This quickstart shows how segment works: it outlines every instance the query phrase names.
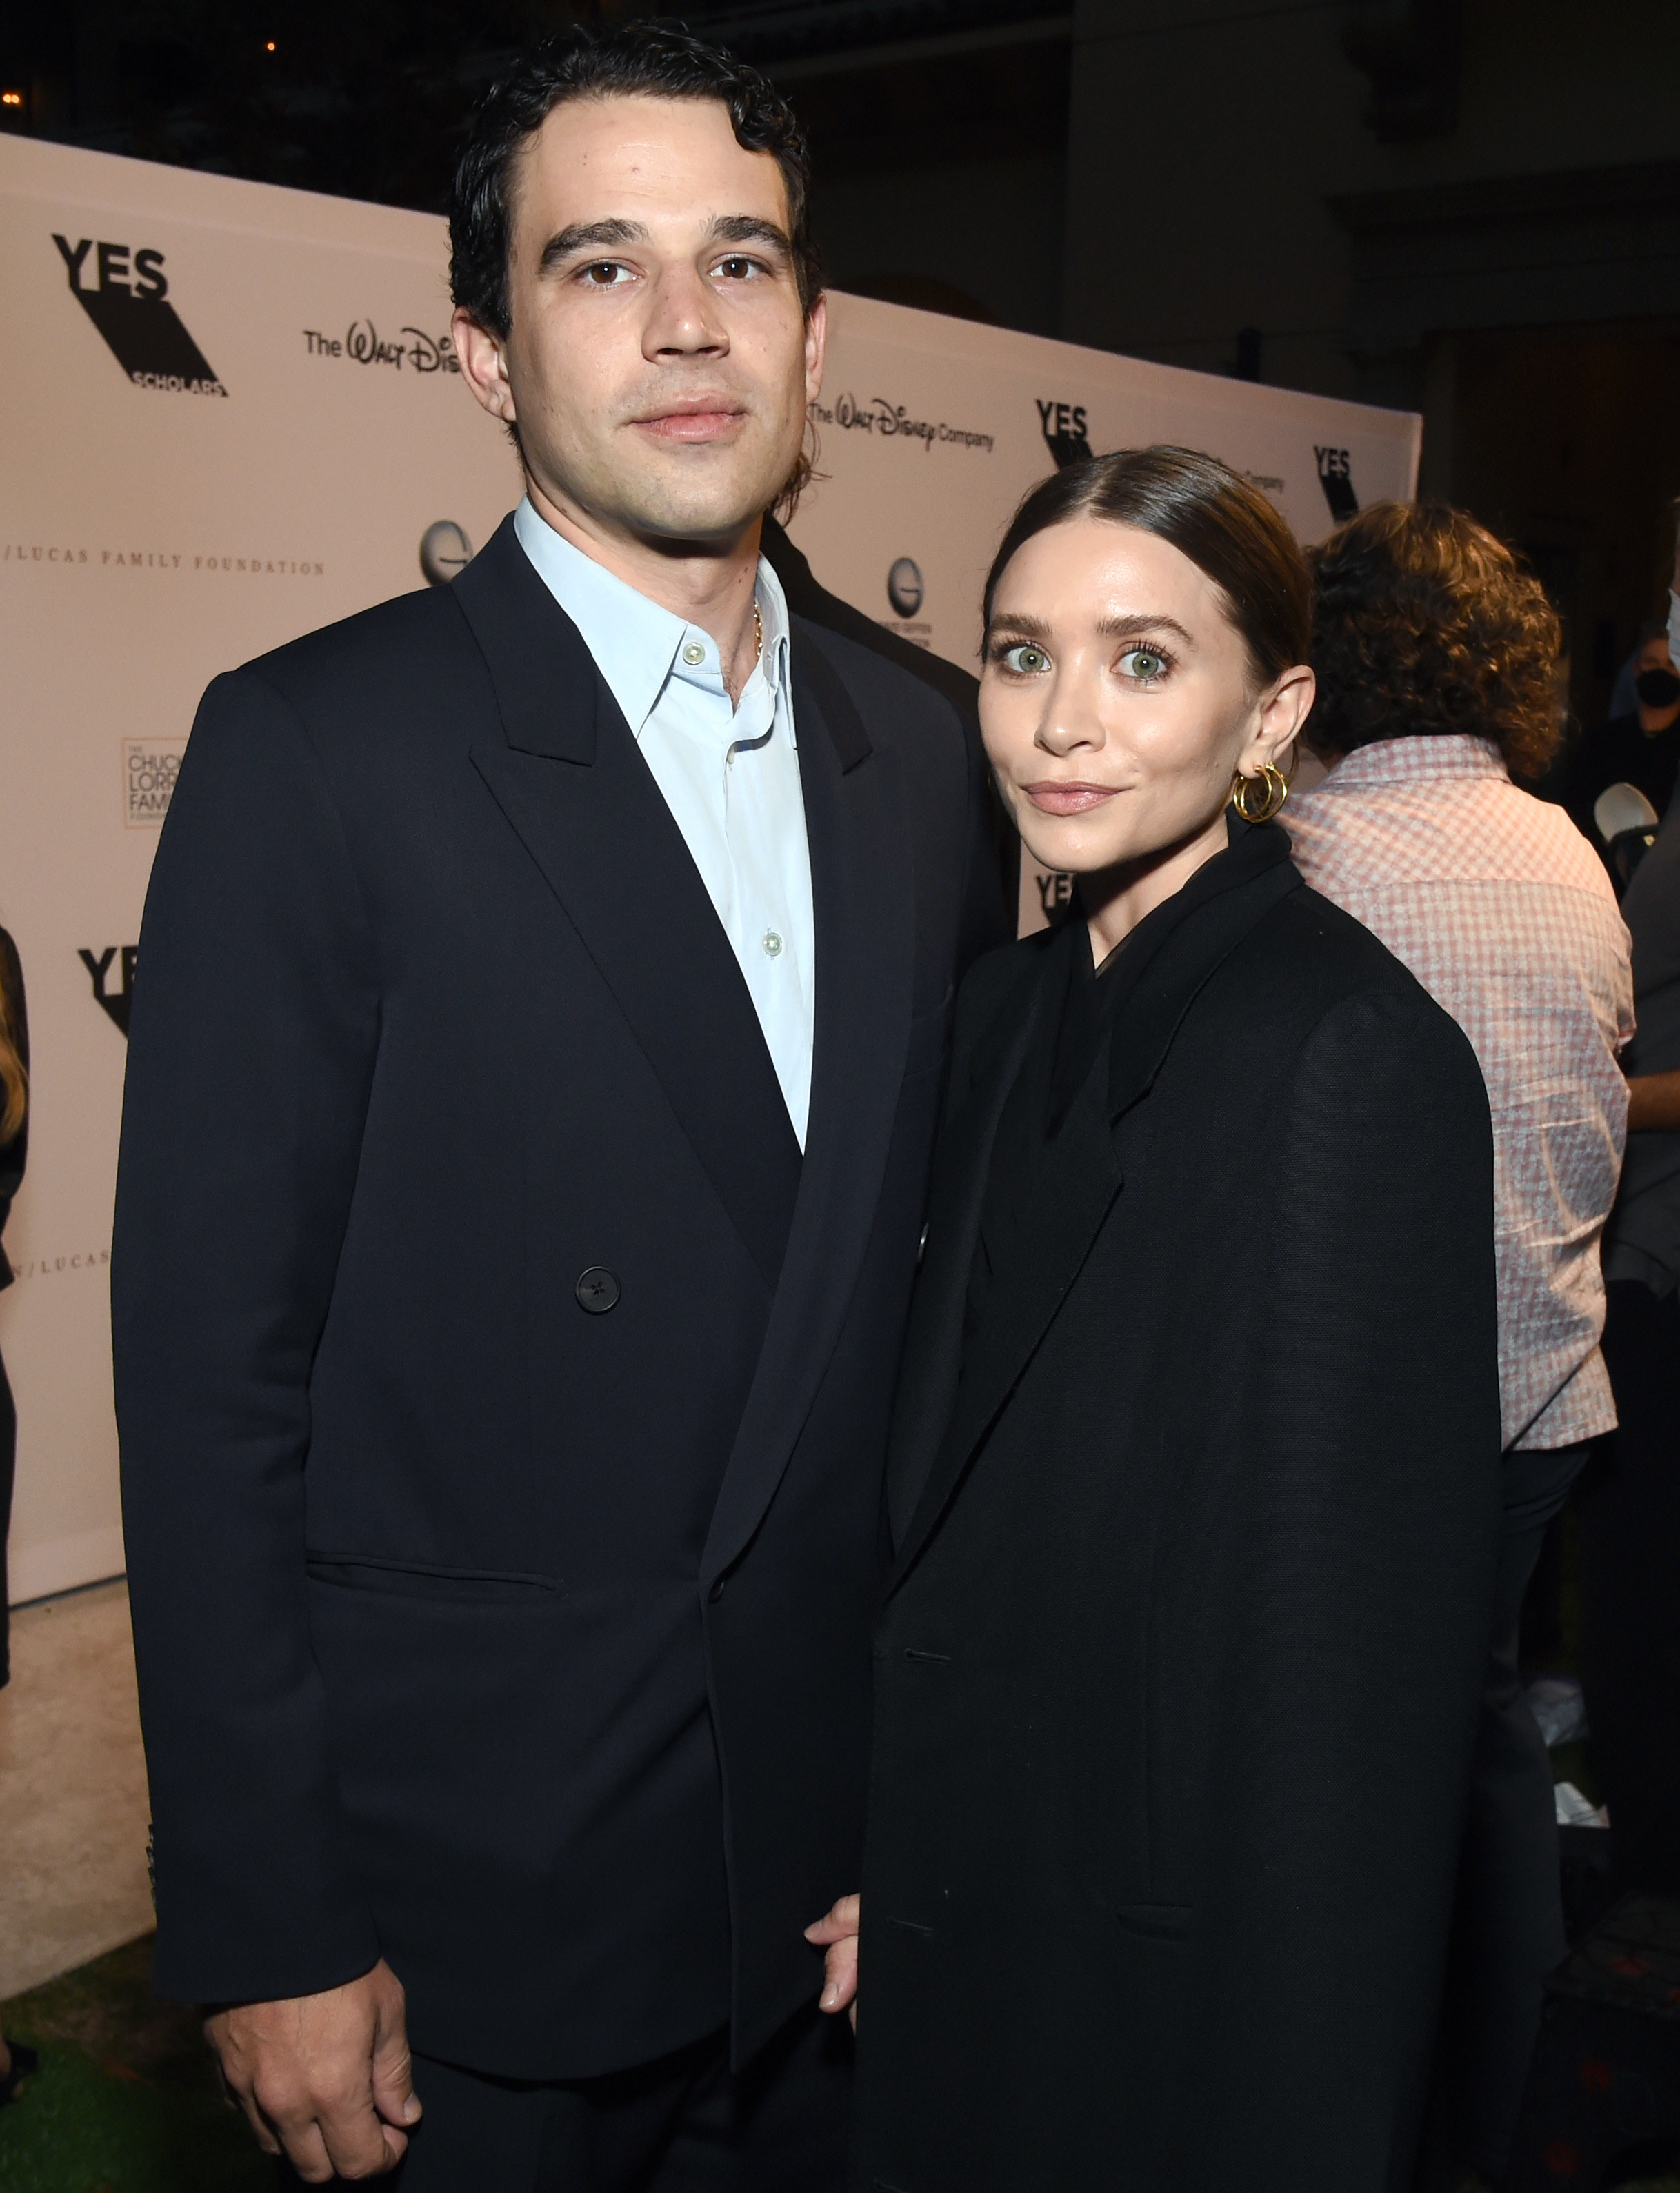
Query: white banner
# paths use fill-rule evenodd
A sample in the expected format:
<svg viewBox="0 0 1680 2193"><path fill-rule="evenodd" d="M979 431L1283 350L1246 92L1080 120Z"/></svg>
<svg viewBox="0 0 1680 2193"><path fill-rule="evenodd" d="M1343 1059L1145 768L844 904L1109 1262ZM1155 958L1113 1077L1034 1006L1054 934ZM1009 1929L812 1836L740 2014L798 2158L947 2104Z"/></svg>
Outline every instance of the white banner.
<svg viewBox="0 0 1680 2193"><path fill-rule="evenodd" d="M10 1550L14 1601L122 1570L108 1353L108 1259L127 1005L148 867L198 698L211 677L299 633L421 583L421 541L439 582L490 534L519 491L507 444L459 385L448 342L445 232L439 220L0 135L0 282L11 302L0 336L0 431L8 454L0 512L0 633L8 678L0 732L0 919L18 941L27 985L34 1060L30 1166L3 1244L18 1282L0 1297L0 1343L18 1400L20 1446ZM1010 508L1060 453L1168 438L1210 449L1257 478L1306 539L1328 527L1334 496L1409 493L1419 442L1415 419L1151 366L861 300L835 297L828 384L816 415L823 473L794 528L823 583L916 642L972 663L980 577Z"/></svg>

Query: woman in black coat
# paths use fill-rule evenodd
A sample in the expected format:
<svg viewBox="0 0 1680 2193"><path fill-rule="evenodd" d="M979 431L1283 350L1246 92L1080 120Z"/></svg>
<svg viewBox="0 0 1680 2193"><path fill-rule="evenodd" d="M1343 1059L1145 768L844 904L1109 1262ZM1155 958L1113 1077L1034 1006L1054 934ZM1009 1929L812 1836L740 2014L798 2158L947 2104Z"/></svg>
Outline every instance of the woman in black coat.
<svg viewBox="0 0 1680 2193"><path fill-rule="evenodd" d="M919 2193L1379 2193L1408 2185L1442 1966L1494 1571L1499 1458L1489 1115L1476 1061L1460 1031L1376 938L1302 885L1273 814L1287 790L1276 768L1310 707L1308 581L1294 542L1264 498L1213 460L1155 449L1064 470L1027 498L988 583L982 721L1000 786L1035 856L1081 879L1075 917L977 965L960 996L950 1091L889 1465L894 1563L876 1646L878 1726L863 1891L857 2185ZM856 1982L857 1898L811 1931L829 1950L825 2008L842 2007Z"/></svg>

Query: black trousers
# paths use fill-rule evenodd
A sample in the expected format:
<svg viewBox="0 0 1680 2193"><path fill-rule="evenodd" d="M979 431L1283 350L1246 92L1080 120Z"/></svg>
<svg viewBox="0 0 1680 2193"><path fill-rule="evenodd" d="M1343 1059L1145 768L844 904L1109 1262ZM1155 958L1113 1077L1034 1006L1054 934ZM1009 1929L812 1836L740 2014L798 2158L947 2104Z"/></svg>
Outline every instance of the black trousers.
<svg viewBox="0 0 1680 2193"><path fill-rule="evenodd" d="M1495 2181L1503 2175L1517 2125L1528 2063L1539 2030L1543 1978L1566 1955L1552 1772L1545 1743L1523 1695L1517 1661L1522 1604L1546 1531L1591 1451L1586 1444L1550 1450L1508 1452L1504 1458L1504 1517L1493 1633L1483 1690L1460 1864L1431 2115L1439 2137L1461 2158Z"/></svg>
<svg viewBox="0 0 1680 2193"><path fill-rule="evenodd" d="M1620 1887L1680 1896L1680 1297L1659 1299L1637 1280L1611 1283L1603 1348L1620 1419L1618 1429L1600 1442L1581 1495L1581 1616L1585 1686L1594 1766L1602 1778L1609 1813L1612 1858Z"/></svg>
<svg viewBox="0 0 1680 2193"><path fill-rule="evenodd" d="M841 2193L846 2182L851 2082L851 2035L844 2018L824 2018L812 2007L797 2018L737 2076L728 2070L727 2034L720 2032L646 2065L588 2080L543 2082L502 2080L418 2056L414 2081L425 2110L395 2182L404 2193Z"/></svg>

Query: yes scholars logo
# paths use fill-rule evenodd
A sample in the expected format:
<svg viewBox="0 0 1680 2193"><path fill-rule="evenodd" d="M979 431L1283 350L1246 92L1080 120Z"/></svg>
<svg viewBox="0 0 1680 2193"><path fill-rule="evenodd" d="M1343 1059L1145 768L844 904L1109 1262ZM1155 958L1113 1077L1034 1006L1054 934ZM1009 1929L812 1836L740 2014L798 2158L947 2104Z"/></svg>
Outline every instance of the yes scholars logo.
<svg viewBox="0 0 1680 2193"><path fill-rule="evenodd" d="M1085 406L1035 398L1042 436L1058 470L1092 459Z"/></svg>
<svg viewBox="0 0 1680 2193"><path fill-rule="evenodd" d="M131 381L144 388L226 397L227 392L168 300L169 288L162 250L83 238L72 243L63 234L52 238L66 268L69 288Z"/></svg>
<svg viewBox="0 0 1680 2193"><path fill-rule="evenodd" d="M1320 481L1333 518L1339 524L1357 513L1360 507L1350 476L1350 452L1345 449L1315 445L1314 452Z"/></svg>
<svg viewBox="0 0 1680 2193"><path fill-rule="evenodd" d="M90 948L82 948L78 954L92 982L94 998L126 1038L128 1033L132 989L138 953L136 945L107 947L96 955Z"/></svg>

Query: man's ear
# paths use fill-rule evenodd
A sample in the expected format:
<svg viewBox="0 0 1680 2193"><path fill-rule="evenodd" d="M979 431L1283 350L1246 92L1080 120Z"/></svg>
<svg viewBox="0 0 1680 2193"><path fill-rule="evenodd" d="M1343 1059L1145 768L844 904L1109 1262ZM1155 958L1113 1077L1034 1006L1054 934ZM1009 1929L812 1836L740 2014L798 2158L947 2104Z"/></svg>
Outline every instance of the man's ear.
<svg viewBox="0 0 1680 2193"><path fill-rule="evenodd" d="M462 376L483 408L510 429L516 423L513 393L507 375L504 343L464 308L457 306L451 317L451 330Z"/></svg>
<svg viewBox="0 0 1680 2193"><path fill-rule="evenodd" d="M806 320L805 342L806 375L806 398L808 404L820 394L826 351L827 319L825 295L820 293L812 303Z"/></svg>

